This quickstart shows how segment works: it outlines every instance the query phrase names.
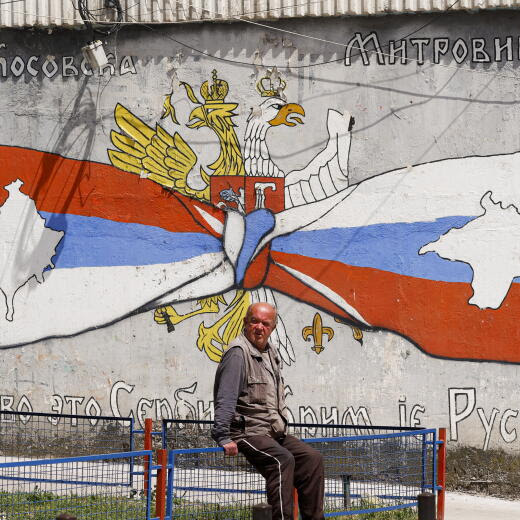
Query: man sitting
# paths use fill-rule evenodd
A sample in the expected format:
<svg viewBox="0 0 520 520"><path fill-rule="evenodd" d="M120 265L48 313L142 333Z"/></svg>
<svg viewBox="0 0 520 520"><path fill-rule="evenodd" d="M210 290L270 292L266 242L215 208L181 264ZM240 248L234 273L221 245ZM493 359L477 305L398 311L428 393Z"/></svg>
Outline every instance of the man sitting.
<svg viewBox="0 0 520 520"><path fill-rule="evenodd" d="M214 388L215 418L211 436L224 448L226 455L234 456L240 451L265 479L268 503L272 506L274 520L293 520L293 487L297 488L300 513L303 520L323 520L324 474L322 457L319 452L295 437L287 434L287 421L283 379L280 372L280 360L274 348L269 342L269 338L276 326L277 318L276 308L267 303L260 302L250 306L246 313L243 332L230 344L221 361L216 372Z"/></svg>

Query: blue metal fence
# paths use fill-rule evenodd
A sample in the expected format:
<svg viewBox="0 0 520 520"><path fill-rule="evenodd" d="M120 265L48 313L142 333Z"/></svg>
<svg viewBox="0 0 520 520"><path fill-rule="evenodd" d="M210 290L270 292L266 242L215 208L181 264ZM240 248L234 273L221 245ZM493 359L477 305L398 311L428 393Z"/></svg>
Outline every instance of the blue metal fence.
<svg viewBox="0 0 520 520"><path fill-rule="evenodd" d="M325 469L325 517L345 516L413 507L417 506L417 495L423 491L436 491L436 430L421 429L410 431L305 439L323 454ZM264 480L243 457L225 457L222 448L188 448L170 450L169 455L170 469L165 517L173 519L250 519L252 505L266 501Z"/></svg>
<svg viewBox="0 0 520 520"><path fill-rule="evenodd" d="M152 446L152 435L161 435L164 447L177 447L169 452L166 465L166 453L161 452L161 466L153 464L151 449L117 453L50 458L63 450L70 454L74 448L74 432L80 432L75 442L80 454L106 446L115 447L115 451L129 443L133 447L133 435L142 432L134 429L132 419L93 422L84 416L53 416L49 414L26 414L24 418L15 413L8 424L14 425L14 431L9 434L7 425L0 420L0 461L0 520L49 520L64 512L77 516L78 520L150 520L155 517L151 507L157 490L157 514L166 519L250 520L254 504L266 501L264 480L243 456L225 457L222 448L210 448L209 421L164 421L162 433L155 433L148 424L148 446ZM437 445L436 430L428 429L349 425L324 425L292 424L291 431L323 453L325 469L325 508L327 517L343 516L416 507L418 494L425 491L437 492ZM42 431L36 434L37 442L31 440L28 432L37 430L43 424ZM33 459L43 448L49 456L39 460ZM60 445L59 432L65 432L62 442L67 444L58 449L49 449ZM165 468L169 470L166 484L156 474L165 475ZM31 420L36 422L28 429L24 428ZM166 491L166 512L162 513ZM53 441L45 448L45 439ZM18 440L18 452L12 452ZM61 423L62 430L52 429Z"/></svg>
<svg viewBox="0 0 520 520"><path fill-rule="evenodd" d="M81 520L151 520L152 493L152 473L154 469L152 458L152 451L140 451L38 460L13 461L0 463L0 517L11 520L50 520L62 513L67 513ZM152 471L144 471L147 466Z"/></svg>

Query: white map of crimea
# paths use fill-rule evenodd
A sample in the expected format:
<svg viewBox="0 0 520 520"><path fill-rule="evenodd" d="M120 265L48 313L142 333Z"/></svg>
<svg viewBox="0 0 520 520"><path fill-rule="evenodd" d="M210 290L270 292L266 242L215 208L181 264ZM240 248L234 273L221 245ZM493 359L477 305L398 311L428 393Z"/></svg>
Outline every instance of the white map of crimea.
<svg viewBox="0 0 520 520"><path fill-rule="evenodd" d="M24 183L19 179L4 187L9 193L7 200L0 208L0 290L4 295L7 309L5 318L9 321L13 321L14 315L14 303L16 292L34 277L41 284L44 280L43 272L48 266L53 268L52 258L55 254L57 245L65 234L45 227L45 220L38 214L34 201L19 190Z"/></svg>
<svg viewBox="0 0 520 520"><path fill-rule="evenodd" d="M425 245L419 250L419 254L434 252L444 259L468 263L473 271L472 286L474 293L467 303L476 305L482 309L487 308L496 309L500 307L508 292L514 278L520 275L520 212L513 204L503 208L500 202L495 203L492 198L492 194L489 190L481 199L481 203L484 213L461 228L453 228L437 240Z"/></svg>

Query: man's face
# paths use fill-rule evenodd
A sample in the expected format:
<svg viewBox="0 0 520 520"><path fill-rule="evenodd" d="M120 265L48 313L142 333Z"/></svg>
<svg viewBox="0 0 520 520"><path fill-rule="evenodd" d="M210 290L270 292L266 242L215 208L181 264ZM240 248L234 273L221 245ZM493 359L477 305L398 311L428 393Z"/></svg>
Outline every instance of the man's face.
<svg viewBox="0 0 520 520"><path fill-rule="evenodd" d="M244 332L247 339L259 350L264 350L270 335L276 326L276 312L271 306L259 304L251 307L249 315L244 318Z"/></svg>

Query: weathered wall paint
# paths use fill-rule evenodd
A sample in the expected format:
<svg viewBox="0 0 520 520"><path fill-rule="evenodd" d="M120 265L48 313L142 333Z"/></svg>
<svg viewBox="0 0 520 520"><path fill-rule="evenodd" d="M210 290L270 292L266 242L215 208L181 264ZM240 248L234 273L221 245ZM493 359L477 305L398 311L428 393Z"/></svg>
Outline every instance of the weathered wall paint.
<svg viewBox="0 0 520 520"><path fill-rule="evenodd" d="M518 62L517 13L488 14L396 17L390 27L382 19L300 20L276 26L341 45L235 24L122 29L107 45L111 61L102 74L93 73L80 57L83 33L4 32L0 54L0 171L1 317L0 408L135 416L208 418L212 416L212 378L224 345L238 330L248 303L266 299L276 302L281 320L275 340L285 364L288 403L295 421L447 426L452 442L520 449L518 292L520 220ZM190 50L179 41L225 60L218 60Z"/></svg>

